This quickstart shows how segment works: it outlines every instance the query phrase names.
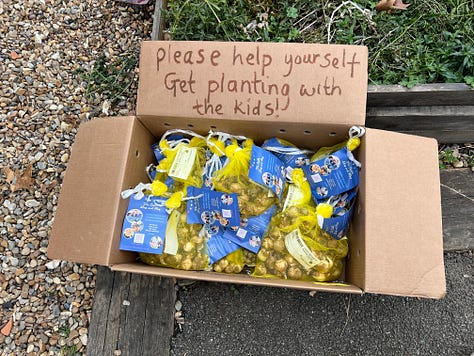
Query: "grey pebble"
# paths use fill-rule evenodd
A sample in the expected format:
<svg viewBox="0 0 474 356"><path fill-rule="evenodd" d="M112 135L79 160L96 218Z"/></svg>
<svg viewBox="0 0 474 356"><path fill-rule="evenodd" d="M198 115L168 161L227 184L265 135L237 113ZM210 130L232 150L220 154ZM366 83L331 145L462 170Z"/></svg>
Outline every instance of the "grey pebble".
<svg viewBox="0 0 474 356"><path fill-rule="evenodd" d="M40 204L37 200L33 199L29 199L31 200L27 200L25 203L26 206L31 208L36 207L38 207Z"/></svg>

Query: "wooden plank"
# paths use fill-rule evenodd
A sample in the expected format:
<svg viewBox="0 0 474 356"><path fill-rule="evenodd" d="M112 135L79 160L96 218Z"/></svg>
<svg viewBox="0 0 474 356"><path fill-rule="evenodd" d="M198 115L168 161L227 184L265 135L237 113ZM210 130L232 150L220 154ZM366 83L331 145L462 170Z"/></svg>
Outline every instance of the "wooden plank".
<svg viewBox="0 0 474 356"><path fill-rule="evenodd" d="M441 83L437 84L431 84L417 85L410 89L399 85L369 85L368 90L367 107L390 106L412 106L449 105L453 106L462 105L473 105L474 101L474 90L468 85L461 83Z"/></svg>
<svg viewBox="0 0 474 356"><path fill-rule="evenodd" d="M87 355L112 355L119 350L122 355L169 355L171 338L174 331L174 308L176 297L174 286L174 279L119 272L112 272L108 267L98 267L94 305L92 312L87 351Z"/></svg>
<svg viewBox="0 0 474 356"><path fill-rule="evenodd" d="M106 342L106 335L107 323L103 320L107 320L111 297L114 290L114 273L109 268L101 266L97 266L96 287L94 297L94 304L88 332L89 335L87 349L87 355L101 355Z"/></svg>
<svg viewBox="0 0 474 356"><path fill-rule="evenodd" d="M444 249L447 251L457 250L474 249L474 173L468 168L463 169L440 170L443 221L443 227Z"/></svg>
<svg viewBox="0 0 474 356"><path fill-rule="evenodd" d="M154 14L152 15L153 19L153 23L151 37L152 40L161 40L163 39L163 35L164 23L163 18L162 9L166 8L167 4L167 0L155 0L155 3Z"/></svg>
<svg viewBox="0 0 474 356"><path fill-rule="evenodd" d="M437 138L438 141L446 143L451 142L458 143L474 141L474 106L414 106L412 107L373 107L367 108L366 126L369 127L400 132L418 134L424 136ZM448 133L454 133L453 137L448 138Z"/></svg>
<svg viewBox="0 0 474 356"><path fill-rule="evenodd" d="M456 131L434 130L426 130L420 131L416 130L410 131L399 131L397 132L408 134L434 138L440 143L462 143L473 142L472 138L474 137L474 130L463 130L461 129Z"/></svg>
<svg viewBox="0 0 474 356"><path fill-rule="evenodd" d="M127 273L114 273L114 289L112 294L108 311L107 319L106 319L101 322L106 323L106 341L102 353L98 353L97 355L113 355L115 351L120 349L119 347L120 327L125 322L127 309L123 304L123 300L128 300L128 296L130 284L130 279L131 275Z"/></svg>
<svg viewBox="0 0 474 356"><path fill-rule="evenodd" d="M144 334L143 339L147 341L143 348L143 355L153 355L162 356L169 355L172 335L174 330L174 308L176 301L176 295L174 287L175 283L175 279L165 278L159 278L148 276L142 276L149 283L147 289L147 307L145 311L145 317Z"/></svg>

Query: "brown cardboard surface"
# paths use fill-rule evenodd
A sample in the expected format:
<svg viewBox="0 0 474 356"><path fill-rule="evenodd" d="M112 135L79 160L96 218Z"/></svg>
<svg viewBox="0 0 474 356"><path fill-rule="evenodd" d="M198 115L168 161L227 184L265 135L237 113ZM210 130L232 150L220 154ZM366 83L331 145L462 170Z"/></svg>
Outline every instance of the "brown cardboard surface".
<svg viewBox="0 0 474 356"><path fill-rule="evenodd" d="M216 120L201 118L171 118L145 117L139 119L156 137L160 137L167 129L189 129L202 135L207 135L210 130L216 131L229 132L235 135L243 135L252 138L256 143L261 143L266 139L276 136L289 141L303 148L315 149L316 145L330 145L347 139L347 132L351 125L335 125L311 123L290 122L282 123L272 123L251 119L245 121L220 119Z"/></svg>
<svg viewBox="0 0 474 356"><path fill-rule="evenodd" d="M137 107L137 113L140 118L157 116L168 117L203 118L254 119L261 121L288 122L302 122L363 125L365 121L367 82L367 48L363 46L285 43L156 41L147 41L142 44L140 63L140 74Z"/></svg>
<svg viewBox="0 0 474 356"><path fill-rule="evenodd" d="M364 289L368 292L398 295L440 298L445 295L446 287L443 255L439 174L436 140L372 129L367 129L365 137L366 150L365 155L365 180L363 184L365 192L365 282Z"/></svg>
<svg viewBox="0 0 474 356"><path fill-rule="evenodd" d="M363 289L365 282L365 266L366 256L365 252L366 248L366 242L365 235L366 231L365 227L366 191L366 182L365 175L366 170L365 166L367 146L366 143L365 138L362 138L360 147L355 151L357 158L362 164L359 174L359 180L358 195L355 204L354 214L351 223L349 234L349 252L346 265L346 280Z"/></svg>
<svg viewBox="0 0 474 356"><path fill-rule="evenodd" d="M48 248L48 257L52 259L64 259L84 263L108 264L111 245L117 233L115 226L120 200L120 193L123 184L129 148L128 146L136 119L132 117L114 117L116 118L98 119L82 124L76 137L71 156L63 183ZM121 252L122 260L134 259L134 254Z"/></svg>
<svg viewBox="0 0 474 356"><path fill-rule="evenodd" d="M125 272L145 274L187 279L202 280L217 282L241 284L248 284L275 287L291 288L296 289L346 293L361 294L363 290L349 284L333 283L315 283L286 280L267 278L257 278L242 274L229 274L200 271L188 271L157 267L136 263L125 263L111 266L111 270Z"/></svg>

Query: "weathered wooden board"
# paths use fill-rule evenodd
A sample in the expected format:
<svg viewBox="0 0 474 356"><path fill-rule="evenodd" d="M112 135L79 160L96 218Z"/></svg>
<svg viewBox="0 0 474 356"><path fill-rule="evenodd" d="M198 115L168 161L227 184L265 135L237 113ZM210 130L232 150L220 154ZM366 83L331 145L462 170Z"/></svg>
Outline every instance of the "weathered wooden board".
<svg viewBox="0 0 474 356"><path fill-rule="evenodd" d="M164 22L162 16L162 9L166 8L166 5L167 1L165 0L155 0L155 5L153 17L153 25L152 29L151 38L153 40L162 40L163 38Z"/></svg>
<svg viewBox="0 0 474 356"><path fill-rule="evenodd" d="M474 174L469 168L463 169L455 169L441 170L440 174L441 184L443 224L444 248L446 251L457 250L474 249Z"/></svg>
<svg viewBox="0 0 474 356"><path fill-rule="evenodd" d="M410 89L399 85L369 85L368 90L367 107L408 106L427 106L452 105L450 106L474 105L474 90L468 85L461 83L440 83L438 84L431 84L417 85Z"/></svg>
<svg viewBox="0 0 474 356"><path fill-rule="evenodd" d="M89 342L87 348L87 355L115 355L119 349L122 356L147 355L170 355L170 343L174 330L174 308L176 297L173 279L126 273L112 272L108 267L98 267L95 296L89 331Z"/></svg>
<svg viewBox="0 0 474 356"><path fill-rule="evenodd" d="M459 130L454 131L444 130L419 130L407 131L401 130L397 132L408 134L421 136L435 138L440 143L464 143L473 142L474 130L463 130L465 131Z"/></svg>
<svg viewBox="0 0 474 356"><path fill-rule="evenodd" d="M414 134L424 136L437 138L439 142L448 143L462 143L474 141L474 106L429 106L393 107L367 107L366 127L369 127Z"/></svg>

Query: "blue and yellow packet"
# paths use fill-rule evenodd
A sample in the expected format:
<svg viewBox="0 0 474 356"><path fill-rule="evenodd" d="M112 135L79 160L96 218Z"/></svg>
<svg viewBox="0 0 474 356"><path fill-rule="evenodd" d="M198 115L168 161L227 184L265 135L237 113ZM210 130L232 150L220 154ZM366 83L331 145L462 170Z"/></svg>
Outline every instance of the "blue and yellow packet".
<svg viewBox="0 0 474 356"><path fill-rule="evenodd" d="M248 177L253 181L270 189L280 201L281 199L285 182L285 167L280 159L272 153L261 148L255 145L253 145L250 159Z"/></svg>
<svg viewBox="0 0 474 356"><path fill-rule="evenodd" d="M238 204L238 196L234 193L228 193L211 190L207 188L197 188L192 186L187 188L187 222L190 224L196 224L215 225L224 227L238 225L240 222L240 216Z"/></svg>
<svg viewBox="0 0 474 356"><path fill-rule="evenodd" d="M238 245L229 240L224 237L224 231L221 227L216 234L208 236L207 243L207 249L209 256L211 265L225 257L231 253L239 249Z"/></svg>
<svg viewBox="0 0 474 356"><path fill-rule="evenodd" d="M355 200L358 190L354 189L348 192L334 196L324 202L333 206L333 211L331 217L328 218L318 215L318 226L334 238L338 240L345 237L349 229L350 221L353 213Z"/></svg>
<svg viewBox="0 0 474 356"><path fill-rule="evenodd" d="M161 254L164 249L167 224L169 215L165 205L166 199L149 195L143 195L140 199L136 199L136 194L130 197L129 203L123 224L120 245L121 250L147 253L154 254Z"/></svg>
<svg viewBox="0 0 474 356"><path fill-rule="evenodd" d="M325 157L310 163L309 165L302 167L311 187L312 196L315 203L319 203L332 196L346 192L358 186L359 182L359 168L360 164L356 161L352 153L346 146Z"/></svg>
<svg viewBox="0 0 474 356"><path fill-rule="evenodd" d="M242 219L240 225L241 226L233 226L225 230L224 237L242 247L254 253L258 253L261 247L262 240L272 217L276 211L276 207L272 206L260 215Z"/></svg>
<svg viewBox="0 0 474 356"><path fill-rule="evenodd" d="M292 169L296 168L300 168L305 165L309 164L310 161L307 155L309 151L301 149L297 147L291 143L285 140L278 138L272 138L267 140L263 143L261 147L266 150L271 152L277 157L281 160L285 168L286 174L288 178L291 174Z"/></svg>

